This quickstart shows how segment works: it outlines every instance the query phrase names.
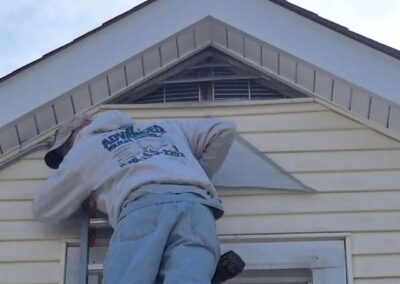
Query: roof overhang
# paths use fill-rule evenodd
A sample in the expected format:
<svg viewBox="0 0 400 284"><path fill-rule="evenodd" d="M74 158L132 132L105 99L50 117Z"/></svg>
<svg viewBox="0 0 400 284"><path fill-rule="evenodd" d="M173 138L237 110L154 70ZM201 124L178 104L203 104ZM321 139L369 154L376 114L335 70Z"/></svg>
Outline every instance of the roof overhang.
<svg viewBox="0 0 400 284"><path fill-rule="evenodd" d="M3 104L8 106L0 111L0 127L71 90L137 54L206 17L211 16L255 38L332 74L339 78L343 78L369 92L377 94L384 99L399 104L400 100L397 81L400 76L400 60L359 40L355 37L351 37L339 28L334 29L332 24L328 25L323 21L316 21L318 17L294 9L292 4L285 1L265 0L244 1L240 0L210 0L196 1L180 0L158 1L150 0L116 18L58 50L47 55L43 59L6 77L0 83L0 95Z"/></svg>
<svg viewBox="0 0 400 284"><path fill-rule="evenodd" d="M191 25L94 77L47 102L0 129L0 145L2 154L19 149L36 137L53 129L61 122L72 118L76 113L85 112L98 105L115 100L180 64L190 64L191 59L210 48L217 50L263 74L267 78L276 80L312 97L318 97L367 119L374 121L387 128L400 131L400 109L398 105L366 90L317 66L307 62L258 38L212 17L208 16L203 19Z"/></svg>

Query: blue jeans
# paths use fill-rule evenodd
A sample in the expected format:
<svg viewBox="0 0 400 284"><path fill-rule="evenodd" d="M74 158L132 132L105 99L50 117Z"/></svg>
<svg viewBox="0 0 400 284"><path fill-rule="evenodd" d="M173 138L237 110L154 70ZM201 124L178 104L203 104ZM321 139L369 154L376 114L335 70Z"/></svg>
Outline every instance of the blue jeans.
<svg viewBox="0 0 400 284"><path fill-rule="evenodd" d="M152 284L156 283L173 284L210 284L220 255L219 244L213 214L209 208L195 201L180 201L150 205L129 211L129 206L137 205L140 200L129 203L125 209L130 213L121 216L115 231L111 240L105 263L103 284Z"/></svg>

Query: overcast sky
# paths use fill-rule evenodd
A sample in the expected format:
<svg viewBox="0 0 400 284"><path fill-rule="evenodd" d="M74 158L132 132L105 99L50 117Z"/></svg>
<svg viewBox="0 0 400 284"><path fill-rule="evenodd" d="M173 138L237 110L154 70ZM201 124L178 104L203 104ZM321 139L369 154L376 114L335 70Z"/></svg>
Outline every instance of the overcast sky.
<svg viewBox="0 0 400 284"><path fill-rule="evenodd" d="M145 0L0 0L0 78L14 70L39 58L43 55L69 42L75 38L95 28L104 22L126 11ZM400 25L400 0L289 0L293 3L318 14L323 17L345 26L352 30L400 50L400 33L398 29Z"/></svg>

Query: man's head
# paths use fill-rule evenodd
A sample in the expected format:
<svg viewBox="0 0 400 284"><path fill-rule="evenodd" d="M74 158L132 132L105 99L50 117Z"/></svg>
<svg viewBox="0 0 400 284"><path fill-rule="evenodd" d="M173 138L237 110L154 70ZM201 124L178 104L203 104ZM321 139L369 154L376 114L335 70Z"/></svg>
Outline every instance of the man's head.
<svg viewBox="0 0 400 284"><path fill-rule="evenodd" d="M91 123L91 117L85 114L83 114L75 117L70 121L64 123L60 125L56 131L55 135L55 139L54 143L52 147L46 154L44 159L46 164L49 168L56 169L58 168L64 157L69 151L72 147L76 137L80 130L86 126Z"/></svg>

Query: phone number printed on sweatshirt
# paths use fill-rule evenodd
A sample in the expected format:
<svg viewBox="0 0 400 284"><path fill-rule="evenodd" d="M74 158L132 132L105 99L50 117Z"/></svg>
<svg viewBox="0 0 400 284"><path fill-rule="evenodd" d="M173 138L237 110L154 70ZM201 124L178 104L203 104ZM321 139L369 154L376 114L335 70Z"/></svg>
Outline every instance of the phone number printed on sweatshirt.
<svg viewBox="0 0 400 284"><path fill-rule="evenodd" d="M113 157L118 160L120 167L130 164L137 163L158 155L164 155L177 158L185 157L166 135L166 131L160 126L154 125L144 129L135 131L133 127L130 127L117 133L115 133L102 140L102 144L105 149L113 153Z"/></svg>

